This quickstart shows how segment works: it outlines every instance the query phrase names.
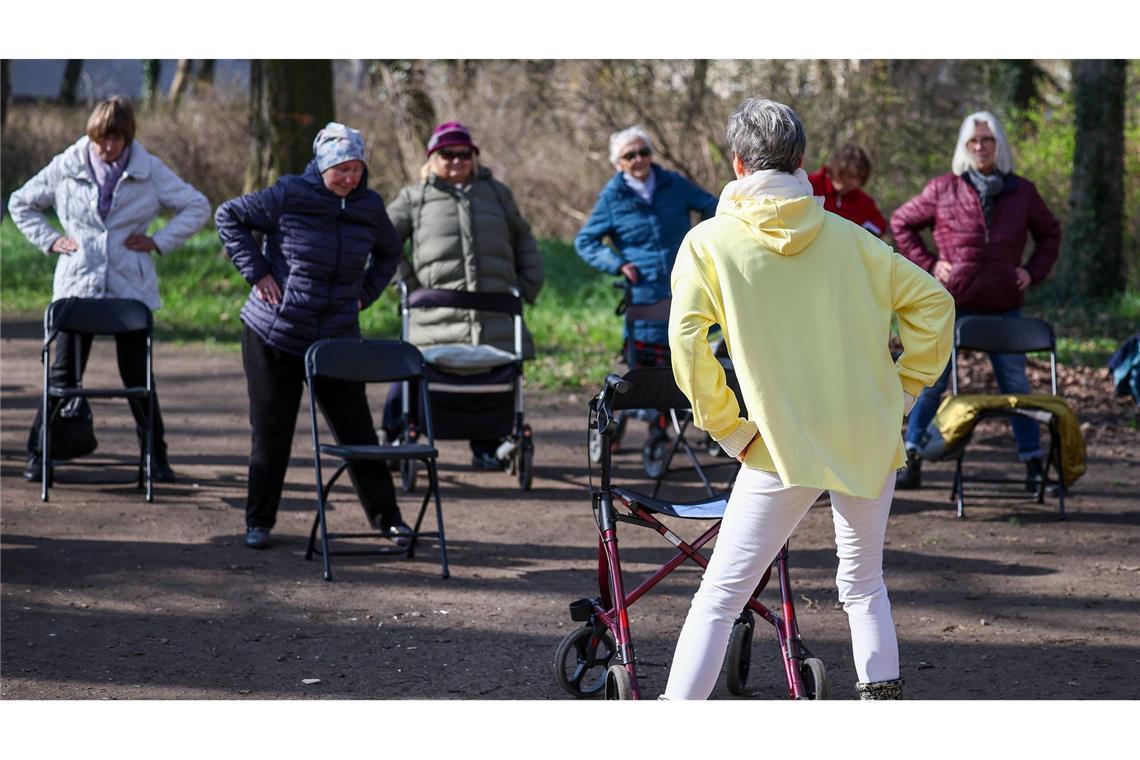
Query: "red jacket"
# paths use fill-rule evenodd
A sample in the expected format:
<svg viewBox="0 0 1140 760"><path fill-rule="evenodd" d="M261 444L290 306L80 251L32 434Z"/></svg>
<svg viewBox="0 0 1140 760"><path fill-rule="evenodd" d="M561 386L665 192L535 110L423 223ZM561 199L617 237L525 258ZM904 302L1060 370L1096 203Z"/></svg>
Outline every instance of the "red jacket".
<svg viewBox="0 0 1140 760"><path fill-rule="evenodd" d="M891 228L898 251L929 272L940 258L951 264L952 270L945 285L959 309L990 313L1010 311L1023 305L1024 291L1018 290L1015 270L1021 266L1028 235L1034 239L1034 250L1025 266L1034 285L1045 279L1059 255L1061 232L1059 223L1046 206L1032 182L1012 174L1008 175L1002 192L998 197L991 225L987 228L979 197L967 179L950 173L931 180L919 195L904 203L891 217ZM928 249L918 232L931 226L938 256Z"/></svg>
<svg viewBox="0 0 1140 760"><path fill-rule="evenodd" d="M808 175L815 195L824 197L824 209L837 214L863 227L879 237L887 230L887 223L871 197L860 189L853 189L841 196L833 185L826 167L821 167L818 172Z"/></svg>

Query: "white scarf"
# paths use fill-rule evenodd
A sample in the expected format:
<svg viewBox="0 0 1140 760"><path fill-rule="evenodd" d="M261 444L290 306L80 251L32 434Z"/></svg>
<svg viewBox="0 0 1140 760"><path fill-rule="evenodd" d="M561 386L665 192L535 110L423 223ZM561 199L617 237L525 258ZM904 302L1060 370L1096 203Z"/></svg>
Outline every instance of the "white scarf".
<svg viewBox="0 0 1140 760"><path fill-rule="evenodd" d="M655 187L655 173L651 167L649 174L644 182L638 180L627 173L623 172L623 178L627 186L646 202L652 202L652 197Z"/></svg>
<svg viewBox="0 0 1140 760"><path fill-rule="evenodd" d="M824 200L822 196L814 196L814 192L806 172L801 168L792 173L775 170L760 170L728 183L721 194L718 205L718 211L723 207L735 205L737 201L767 198L788 199L812 195L822 208Z"/></svg>

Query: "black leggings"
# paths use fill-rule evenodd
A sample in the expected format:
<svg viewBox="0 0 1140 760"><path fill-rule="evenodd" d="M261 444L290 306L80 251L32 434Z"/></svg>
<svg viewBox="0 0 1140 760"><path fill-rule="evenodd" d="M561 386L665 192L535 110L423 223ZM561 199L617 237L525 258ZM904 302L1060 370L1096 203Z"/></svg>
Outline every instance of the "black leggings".
<svg viewBox="0 0 1140 760"><path fill-rule="evenodd" d="M275 523L291 451L295 426L305 379L303 358L271 347L247 326L243 326L242 352L249 397L252 435L246 508L246 527L272 528ZM318 404L338 443L353 445L378 445L363 383L322 379L314 385ZM369 461L350 464L348 472L370 523L379 517L382 527L387 528L401 520L391 475L384 461Z"/></svg>

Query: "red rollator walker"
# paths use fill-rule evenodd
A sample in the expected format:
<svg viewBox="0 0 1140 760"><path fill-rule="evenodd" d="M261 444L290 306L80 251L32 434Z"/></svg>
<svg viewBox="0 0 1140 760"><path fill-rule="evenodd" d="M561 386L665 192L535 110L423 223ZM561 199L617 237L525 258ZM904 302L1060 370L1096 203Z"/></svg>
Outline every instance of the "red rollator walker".
<svg viewBox="0 0 1140 760"><path fill-rule="evenodd" d="M592 697L604 692L605 699L642 699L628 610L640 598L688 559L705 568L708 561L699 550L717 535L730 493L712 493L702 500L680 503L660 499L612 484L609 439L617 433L616 411L644 408L687 410L691 404L676 385L670 367L633 369L623 377L610 373L599 393L590 402L590 428L601 436L601 487L591 488L592 505L599 532L598 596L579 599L569 605L571 619L584 625L567 635L558 647L554 663L555 678L563 688L576 697ZM734 624L727 653L727 687L732 694L746 694L751 661L751 648L757 616L774 628L784 667L788 696L793 699L825 699L827 694L826 672L821 660L812 656L800 637L795 615L788 564L788 545L784 545ZM621 572L617 526L622 522L654 530L677 549L672 558L628 593ZM677 536L658 516L715 522L690 543ZM779 583L780 611L769 610L758 598L774 573ZM740 391L734 371L726 367L727 382L740 400Z"/></svg>

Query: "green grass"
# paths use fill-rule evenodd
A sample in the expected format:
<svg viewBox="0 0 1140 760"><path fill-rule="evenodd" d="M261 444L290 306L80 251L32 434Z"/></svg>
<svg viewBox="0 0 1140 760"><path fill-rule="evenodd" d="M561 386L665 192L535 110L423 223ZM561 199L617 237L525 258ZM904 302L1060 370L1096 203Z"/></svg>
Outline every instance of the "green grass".
<svg viewBox="0 0 1140 760"><path fill-rule="evenodd" d="M528 366L528 386L550 390L569 390L594 387L614 365L621 342L621 319L613 314L618 295L611 285L612 279L582 263L569 243L557 240L541 240L546 269L546 285L535 306L527 308L525 317L537 343L538 359ZM164 307L155 314L158 338L176 342L200 342L236 349L240 335L239 313L249 287L225 257L213 228L198 233L184 247L156 259ZM1103 367L1115 348L1140 325L1140 292L1128 291L1108 302L1074 307L1052 305L1043 292L1030 298L1024 313L1049 320L1057 328L1059 359L1064 364ZM0 226L0 314L4 319L23 318L39 319L50 298L54 260L30 246L7 217ZM362 315L362 330L367 337L396 337L400 331L396 292L389 287L380 300Z"/></svg>
<svg viewBox="0 0 1140 760"><path fill-rule="evenodd" d="M609 283L613 280L583 263L570 244L555 240L540 241L546 268L546 285L535 306L526 308L525 319L537 342L538 359L528 366L528 387L547 389L575 389L596 385L612 367L621 343L620 320L613 312L618 296ZM222 251L215 230L207 229L194 236L182 247L156 259L163 308L155 313L156 333L159 339L176 342L202 342L236 350L241 332L239 313L250 289ZM0 228L0 317L39 319L50 298L55 259L34 249L6 216ZM397 337L400 325L396 292L389 287L378 302L361 316L362 330L367 337Z"/></svg>

